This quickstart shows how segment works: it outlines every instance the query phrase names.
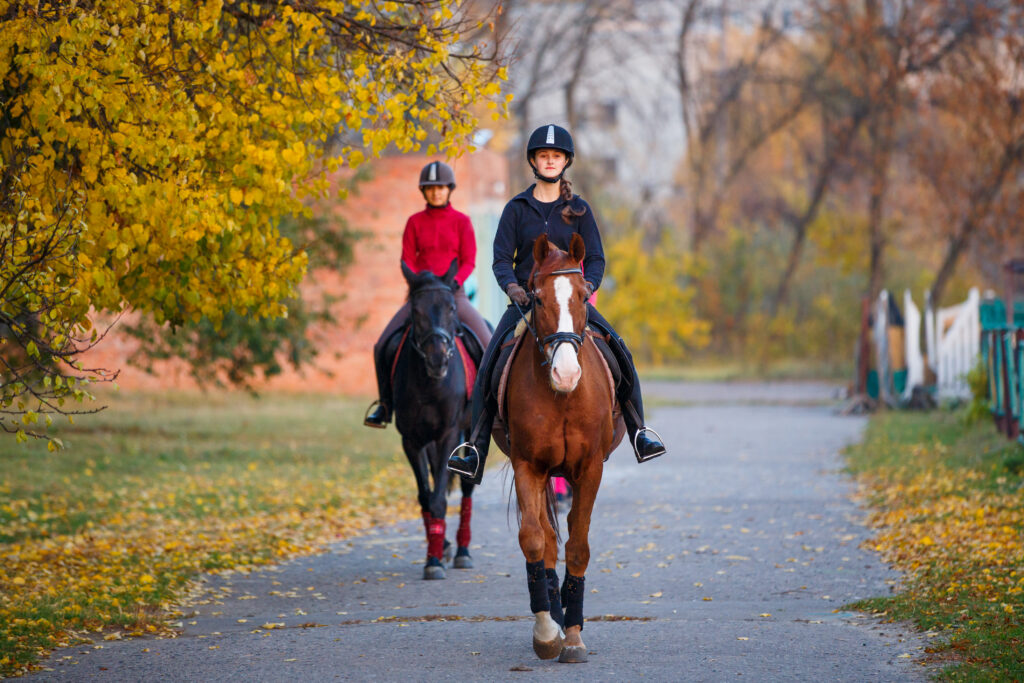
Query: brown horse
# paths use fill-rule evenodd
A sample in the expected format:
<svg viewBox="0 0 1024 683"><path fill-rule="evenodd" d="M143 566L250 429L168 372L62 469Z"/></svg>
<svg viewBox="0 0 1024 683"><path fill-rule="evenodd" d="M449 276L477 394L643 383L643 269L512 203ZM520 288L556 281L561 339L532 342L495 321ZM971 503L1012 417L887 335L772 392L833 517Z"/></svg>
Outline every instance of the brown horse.
<svg viewBox="0 0 1024 683"><path fill-rule="evenodd" d="M523 340L509 370L507 423L511 463L521 520L519 542L526 561L531 610L535 616L533 643L536 654L545 660L558 656L561 662L586 662L586 649L582 641L584 578L590 556L588 537L592 509L602 477L604 461L613 444L613 389L600 352L586 336L587 292L580 266L585 254L583 238L574 233L568 254L540 236L533 246L535 265L528 284L534 295L529 333ZM557 572L558 538L546 503L550 497L548 481L555 474L567 479L574 493L567 519L569 536L565 546L566 576L559 595Z"/></svg>

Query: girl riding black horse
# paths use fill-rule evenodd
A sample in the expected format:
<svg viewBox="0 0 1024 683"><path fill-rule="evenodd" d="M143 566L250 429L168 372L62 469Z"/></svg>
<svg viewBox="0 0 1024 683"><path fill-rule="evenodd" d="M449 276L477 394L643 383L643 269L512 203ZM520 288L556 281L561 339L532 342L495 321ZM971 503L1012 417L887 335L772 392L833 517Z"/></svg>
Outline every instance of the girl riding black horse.
<svg viewBox="0 0 1024 683"><path fill-rule="evenodd" d="M414 273L429 271L438 277L443 276L454 259L458 264L453 283L458 318L477 338L482 349L487 347L491 334L488 325L469 301L462 285L475 268L476 246L474 230L469 217L451 207L450 197L456 186L454 171L446 163L435 161L426 165L420 173L419 188L428 204L425 209L409 217L403 235L401 261ZM374 347L374 357L379 397L363 421L366 426L383 429L391 419L393 406L390 372L391 368L385 355L390 339L409 322L410 305L407 301L388 323Z"/></svg>
<svg viewBox="0 0 1024 683"><path fill-rule="evenodd" d="M538 182L512 199L504 208L494 240L493 273L512 302L498 324L482 360L473 393L473 432L469 440L454 450L448 460L449 469L478 484L481 480L497 406L496 397L487 395L498 351L530 302L525 286L534 263L532 249L537 236L544 235L562 250L568 251L571 235L579 233L587 250L582 265L589 296L599 288L604 274L605 260L599 231L590 207L582 198L572 193L570 183L562 176L574 159L574 143L568 131L556 125L545 125L534 131L527 144L526 157ZM616 393L637 462L644 462L665 453L666 449L654 432L645 426L641 388L632 357L623 340L593 306L588 303L589 323L610 337L610 345L622 369L623 379Z"/></svg>
<svg viewBox="0 0 1024 683"><path fill-rule="evenodd" d="M428 545L424 579L444 579L443 558L447 557L446 516L450 474L445 465L447 455L469 428L467 372L472 369L463 341L473 333L484 347L490 339L489 327L469 302L462 285L474 268L476 245L471 219L451 207L449 200L456 179L449 165L435 161L422 168L418 184L428 207L408 219L403 238L401 270L409 286L409 297L387 326L373 349L380 397L363 422L369 427L384 428L393 416L407 457L415 475ZM473 483L463 481L459 529L456 538L458 548L454 564L455 568L472 568L469 550ZM460 329L460 320L469 330Z"/></svg>

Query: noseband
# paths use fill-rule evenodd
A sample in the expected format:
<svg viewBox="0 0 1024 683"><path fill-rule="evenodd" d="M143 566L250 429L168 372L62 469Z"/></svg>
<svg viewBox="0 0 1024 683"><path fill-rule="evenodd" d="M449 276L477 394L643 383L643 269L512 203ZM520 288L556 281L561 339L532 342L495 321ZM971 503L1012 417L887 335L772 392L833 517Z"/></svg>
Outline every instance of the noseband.
<svg viewBox="0 0 1024 683"><path fill-rule="evenodd" d="M543 358L548 359L545 348L549 346L556 348L559 344L566 343L573 345L574 352L578 355L584 340L582 336L573 332L560 331L546 336L541 340L536 331L531 327L530 329L538 343ZM555 270L549 273L535 273L534 278L542 276L569 275L577 274L582 277L583 273L581 268ZM535 310L539 300L534 296L531 308L534 313L532 317L536 320ZM541 365L547 365L548 360L544 360Z"/></svg>
<svg viewBox="0 0 1024 683"><path fill-rule="evenodd" d="M455 349L455 344L454 335L447 330L437 326L432 327L431 331L423 339L419 339L416 334L415 324L412 325L412 345L414 349L423 360L426 361L426 353L421 346L434 337L440 337L445 350L445 358L451 358ZM410 294L410 300L414 297L422 293L430 291L451 291L449 287L445 286L429 286L417 290Z"/></svg>

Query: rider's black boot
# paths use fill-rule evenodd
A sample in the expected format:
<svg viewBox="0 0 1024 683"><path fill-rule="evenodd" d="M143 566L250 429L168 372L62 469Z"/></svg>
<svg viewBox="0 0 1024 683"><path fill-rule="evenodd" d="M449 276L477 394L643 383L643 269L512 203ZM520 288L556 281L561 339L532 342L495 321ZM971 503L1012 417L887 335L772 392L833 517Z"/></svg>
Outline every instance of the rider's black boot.
<svg viewBox="0 0 1024 683"><path fill-rule="evenodd" d="M390 369L384 358L386 348L388 343L380 344L379 350L375 349L374 357L379 399L370 405L364 418L364 425L370 427L384 429L391 420L392 391L390 373Z"/></svg>
<svg viewBox="0 0 1024 683"><path fill-rule="evenodd" d="M643 463L666 453L666 449L656 432L645 425L642 397L638 376L631 356L621 339L612 338L618 343L612 344L620 363L625 380L620 387L617 397L621 407L623 419L638 463Z"/></svg>
<svg viewBox="0 0 1024 683"><path fill-rule="evenodd" d="M384 429L391 419L391 412L389 406L383 400L379 400L371 404L368 414L364 417L364 425L370 427Z"/></svg>
<svg viewBox="0 0 1024 683"><path fill-rule="evenodd" d="M666 449L656 432L648 427L644 426L642 416L638 413L631 399L621 403L623 417L634 453L638 463L642 463L662 455L666 453Z"/></svg>
<svg viewBox="0 0 1024 683"><path fill-rule="evenodd" d="M462 476L464 480L469 481L475 484L480 484L490 444L494 418L494 411L487 401L483 407L475 423L470 439L456 447L450 455L447 464L448 469Z"/></svg>

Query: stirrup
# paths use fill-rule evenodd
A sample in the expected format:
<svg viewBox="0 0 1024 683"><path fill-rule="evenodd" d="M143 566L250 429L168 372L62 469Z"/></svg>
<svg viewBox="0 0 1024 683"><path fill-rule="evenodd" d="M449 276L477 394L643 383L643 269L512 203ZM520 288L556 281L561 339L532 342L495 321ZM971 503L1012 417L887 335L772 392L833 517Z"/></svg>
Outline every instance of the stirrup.
<svg viewBox="0 0 1024 683"><path fill-rule="evenodd" d="M390 420L386 419L383 423L379 424L373 423L368 420L370 414L374 409L375 407L379 406L383 407L381 400L375 400L370 405L365 412L363 425L369 427L379 429L385 429ZM389 409L385 408L385 413L390 413ZM390 414L386 416L390 419Z"/></svg>
<svg viewBox="0 0 1024 683"><path fill-rule="evenodd" d="M479 451L475 445L470 441L466 441L455 447L448 457L446 465L448 470L470 479L475 479L477 475L477 470L479 469L481 460ZM452 465L452 458L456 457L456 454L463 448L471 449L477 458L477 466L472 472Z"/></svg>
<svg viewBox="0 0 1024 683"><path fill-rule="evenodd" d="M659 442L664 444L663 440L655 430L649 427L643 426L637 430L633 438L632 444L635 456L638 462L641 463L648 461L665 454L667 449L653 455L641 456L637 444L637 438L643 433L648 432L653 433Z"/></svg>

